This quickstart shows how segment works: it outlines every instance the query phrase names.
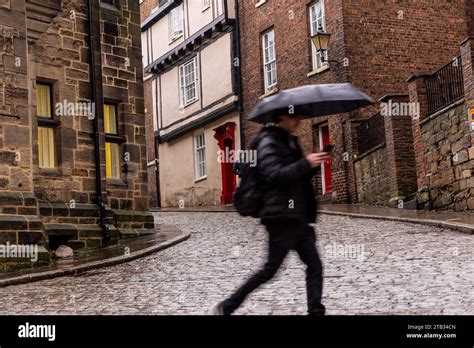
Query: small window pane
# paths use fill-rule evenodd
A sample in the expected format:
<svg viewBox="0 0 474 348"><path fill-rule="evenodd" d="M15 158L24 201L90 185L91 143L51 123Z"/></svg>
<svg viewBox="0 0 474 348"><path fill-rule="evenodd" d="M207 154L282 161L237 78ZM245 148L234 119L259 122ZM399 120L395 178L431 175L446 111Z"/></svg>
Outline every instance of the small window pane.
<svg viewBox="0 0 474 348"><path fill-rule="evenodd" d="M180 80L181 106L184 107L197 100L198 100L197 89L198 78L197 65L197 59L193 58L192 60L182 65L179 70L180 76L179 80Z"/></svg>
<svg viewBox="0 0 474 348"><path fill-rule="evenodd" d="M326 30L325 18L324 11L323 0L318 1L310 7L310 13L311 35L315 35L320 28ZM321 57L321 53L316 50L314 43L312 43L312 60L313 70L316 70L328 64L327 61L323 63ZM326 50L324 58L327 60L328 58L328 54Z"/></svg>
<svg viewBox="0 0 474 348"><path fill-rule="evenodd" d="M39 167L44 168L55 168L55 154L54 133L54 129L50 128L42 127L38 127L38 145L39 163Z"/></svg>
<svg viewBox="0 0 474 348"><path fill-rule="evenodd" d="M196 166L196 177L197 179L201 179L205 177L207 175L206 170L205 148L205 139L204 134L201 134L195 137L196 152L195 156Z"/></svg>
<svg viewBox="0 0 474 348"><path fill-rule="evenodd" d="M173 40L182 35L184 30L183 11L183 6L181 5L171 11L169 15L169 21L170 39Z"/></svg>
<svg viewBox="0 0 474 348"><path fill-rule="evenodd" d="M106 177L109 178L120 178L120 163L119 144L113 143L108 143L108 142L104 145L106 145Z"/></svg>
<svg viewBox="0 0 474 348"><path fill-rule="evenodd" d="M264 68L264 72L265 90L271 90L277 83L277 71L276 60L275 37L275 33L273 29L264 34L262 40L263 46Z"/></svg>
<svg viewBox="0 0 474 348"><path fill-rule="evenodd" d="M50 118L52 117L51 110L51 102L52 104L51 95L51 91L50 86L42 84L37 84L36 86L37 108L37 116L39 117Z"/></svg>
<svg viewBox="0 0 474 348"><path fill-rule="evenodd" d="M117 126L116 109L115 105L104 104L104 123L105 133L112 134L117 134Z"/></svg>

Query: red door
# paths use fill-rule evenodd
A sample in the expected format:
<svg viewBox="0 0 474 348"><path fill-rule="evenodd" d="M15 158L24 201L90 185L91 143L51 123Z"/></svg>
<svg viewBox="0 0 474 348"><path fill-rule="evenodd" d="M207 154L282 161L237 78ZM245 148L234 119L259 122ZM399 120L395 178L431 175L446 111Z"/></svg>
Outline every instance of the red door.
<svg viewBox="0 0 474 348"><path fill-rule="evenodd" d="M235 176L232 170L233 166L233 162L226 162L221 165L223 166L222 171L223 190L222 194L222 198L221 200L223 204L233 204L233 195L236 188L235 181L236 183ZM235 150L233 146L233 139L228 138L224 140L225 153L230 153Z"/></svg>
<svg viewBox="0 0 474 348"><path fill-rule="evenodd" d="M221 164L222 187L221 200L221 204L229 204L233 203L233 195L236 189L236 177L232 171L233 163L225 159ZM218 142L220 150L225 154L230 154L233 149L235 152L235 130L236 124L233 122L229 122L225 124L215 129L214 128L215 133L214 137Z"/></svg>
<svg viewBox="0 0 474 348"><path fill-rule="evenodd" d="M322 175L323 193L326 194L332 192L331 171L331 160L329 157L322 166L322 170L321 171ZM321 152L324 148L324 147L330 143L329 130L328 124L320 127L320 136Z"/></svg>

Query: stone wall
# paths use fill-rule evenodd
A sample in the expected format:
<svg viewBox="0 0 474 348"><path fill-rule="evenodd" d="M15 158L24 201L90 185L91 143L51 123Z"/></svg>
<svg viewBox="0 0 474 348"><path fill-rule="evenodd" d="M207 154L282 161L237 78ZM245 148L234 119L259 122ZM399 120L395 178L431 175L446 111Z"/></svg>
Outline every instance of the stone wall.
<svg viewBox="0 0 474 348"><path fill-rule="evenodd" d="M380 205L386 205L390 198L390 180L387 171L388 167L387 158L387 148L385 143L374 148L355 160L354 163L357 193L359 201L366 203Z"/></svg>
<svg viewBox="0 0 474 348"><path fill-rule="evenodd" d="M428 207L436 209L444 209L460 211L468 209L474 209L474 147L471 147L471 137L464 103L457 103L458 105L452 106L449 110L433 115L420 124L421 128L421 139L424 150L424 165L427 178L428 191L420 196L419 201Z"/></svg>
<svg viewBox="0 0 474 348"><path fill-rule="evenodd" d="M117 104L118 133L126 138L120 148L121 160L128 154L127 161L122 161L120 180L103 180L103 184L106 202L116 209L148 210L148 205L145 126L141 55L140 18L136 1L122 1L119 6L113 8L105 7L100 9L100 19L101 43L97 58L101 61L101 70L97 76L103 83L99 85L105 102ZM45 80L53 84L54 102L77 102L91 99L91 89L89 71L89 49L87 39L88 32L87 9L85 0L62 2L61 9L48 28L29 47L31 71L30 78L32 87L39 80ZM83 116L61 117L61 125L56 132L58 143L58 168L54 170L45 170L38 167L37 150L37 128L33 122L33 138L35 178L35 192L41 200L52 202L66 202L73 200L78 203L94 202L95 190L94 144L91 134L93 130L93 121ZM105 178L105 137L100 137L101 149L102 177ZM102 111L103 103L101 99L96 104L97 114L100 119L100 132L103 133ZM115 26L116 34L104 33L104 23ZM35 116L36 102L32 97L31 112ZM34 89L30 95L34 96Z"/></svg>
<svg viewBox="0 0 474 348"><path fill-rule="evenodd" d="M116 0L115 7L93 0L92 31L96 38L94 50L96 54L95 80L91 82L88 8L86 0L50 0L46 1L22 0L0 0L0 243L51 245L52 231L72 245L102 245L102 231L98 225L98 209L96 205L96 173L93 129L94 121L89 117L75 113L63 116L57 112L57 104L87 102L92 100L93 83L98 91L94 116L99 122L99 147L103 195L107 210L107 221L116 240L118 232L116 228L153 228L153 218L149 211L145 126L139 4L137 0ZM56 164L54 168L40 168L38 154L38 121L36 109L36 90L38 82L49 83L52 93ZM104 103L117 105L118 130L121 166L119 179L106 179L105 160L105 133L102 108ZM70 225L81 225L80 234L76 231L68 238Z"/></svg>

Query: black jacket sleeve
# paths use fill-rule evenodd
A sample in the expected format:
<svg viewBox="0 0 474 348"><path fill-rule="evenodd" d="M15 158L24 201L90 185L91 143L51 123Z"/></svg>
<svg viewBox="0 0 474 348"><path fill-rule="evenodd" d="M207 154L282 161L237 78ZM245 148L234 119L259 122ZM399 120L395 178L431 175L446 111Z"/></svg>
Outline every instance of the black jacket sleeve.
<svg viewBox="0 0 474 348"><path fill-rule="evenodd" d="M259 175L265 179L269 184L276 185L288 185L304 179L311 175L312 169L308 161L304 157L288 165L284 163L281 157L281 151L279 148L277 143L270 138L266 138L259 142L257 149L257 154Z"/></svg>

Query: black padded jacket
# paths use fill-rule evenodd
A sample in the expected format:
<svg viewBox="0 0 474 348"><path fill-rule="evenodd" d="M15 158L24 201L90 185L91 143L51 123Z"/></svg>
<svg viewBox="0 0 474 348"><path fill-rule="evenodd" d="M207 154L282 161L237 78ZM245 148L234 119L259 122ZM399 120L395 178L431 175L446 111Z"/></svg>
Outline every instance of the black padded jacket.
<svg viewBox="0 0 474 348"><path fill-rule="evenodd" d="M262 129L258 136L257 155L257 163L259 187L263 193L263 208L260 214L263 224L285 220L295 219L312 224L316 219L316 203L312 180L316 170L312 168L304 156L298 142L297 138L279 127L270 126Z"/></svg>

